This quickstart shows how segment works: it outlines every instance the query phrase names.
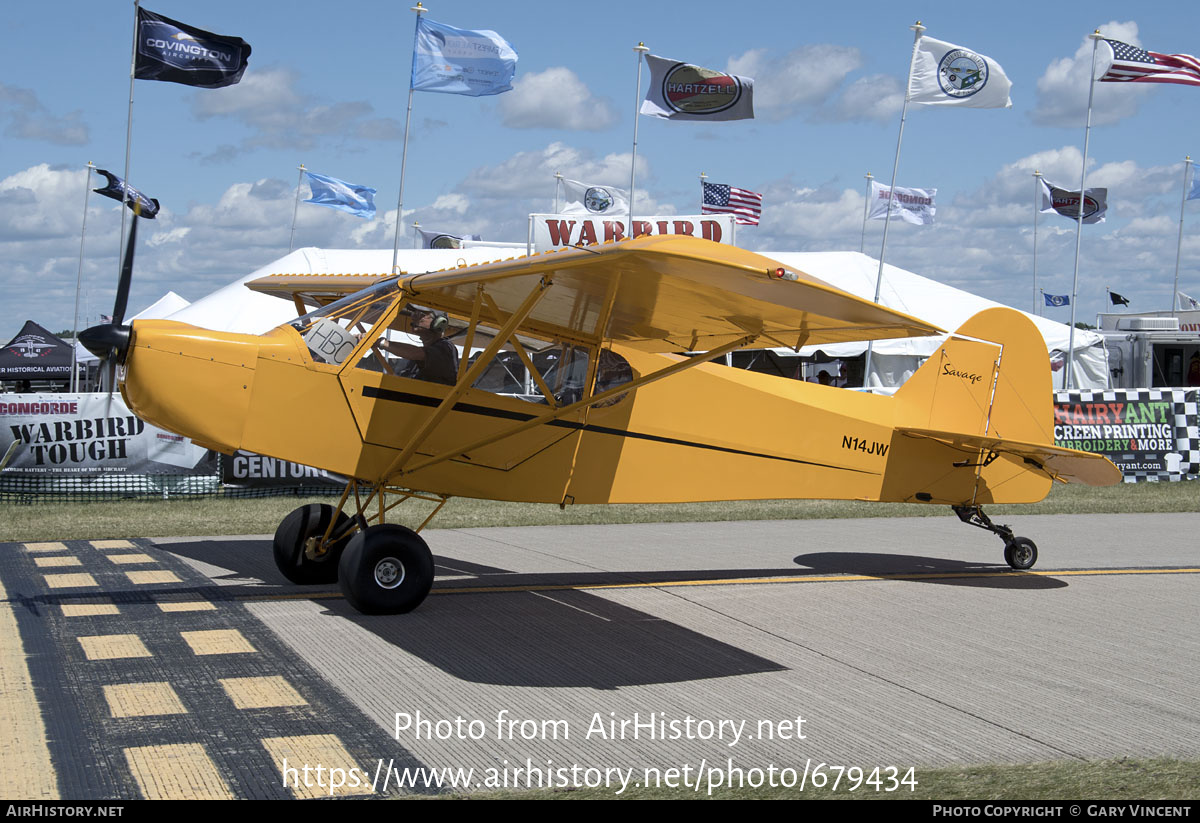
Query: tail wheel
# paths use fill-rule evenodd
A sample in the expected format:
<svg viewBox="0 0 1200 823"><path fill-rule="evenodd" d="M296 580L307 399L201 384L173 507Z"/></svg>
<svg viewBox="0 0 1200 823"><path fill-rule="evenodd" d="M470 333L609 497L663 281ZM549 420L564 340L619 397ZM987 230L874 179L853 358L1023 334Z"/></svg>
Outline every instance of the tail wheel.
<svg viewBox="0 0 1200 823"><path fill-rule="evenodd" d="M279 570L289 581L301 585L331 583L337 580L340 557L349 539L349 535L322 545L321 541L332 521L335 525L332 534L339 534L349 522L349 517L328 504L309 504L294 510L282 521L275 534L273 544L275 562Z"/></svg>
<svg viewBox="0 0 1200 823"><path fill-rule="evenodd" d="M425 541L409 528L394 524L379 524L359 532L350 540L339 562L339 585L348 602L357 610L366 614L399 614L411 611L421 604L431 589L434 577L434 565L432 555Z"/></svg>
<svg viewBox="0 0 1200 823"><path fill-rule="evenodd" d="M1021 570L1026 570L1034 566L1038 558L1037 547L1033 541L1024 537L1015 537L1005 543L1004 558L1008 565L1014 569Z"/></svg>

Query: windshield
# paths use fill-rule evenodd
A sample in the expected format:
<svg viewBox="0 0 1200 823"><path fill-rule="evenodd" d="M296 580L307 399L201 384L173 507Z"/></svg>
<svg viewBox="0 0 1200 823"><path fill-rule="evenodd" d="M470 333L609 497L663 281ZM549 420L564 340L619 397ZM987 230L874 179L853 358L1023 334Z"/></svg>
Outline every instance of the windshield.
<svg viewBox="0 0 1200 823"><path fill-rule="evenodd" d="M346 296L288 323L301 334L315 360L334 365L341 364L353 350L361 336L369 331L396 298L398 278L393 277L361 291Z"/></svg>

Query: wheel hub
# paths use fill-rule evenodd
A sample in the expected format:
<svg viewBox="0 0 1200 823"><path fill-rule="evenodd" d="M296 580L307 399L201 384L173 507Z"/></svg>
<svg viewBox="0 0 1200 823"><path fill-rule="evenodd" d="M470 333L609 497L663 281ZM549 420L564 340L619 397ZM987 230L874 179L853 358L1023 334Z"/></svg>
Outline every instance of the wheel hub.
<svg viewBox="0 0 1200 823"><path fill-rule="evenodd" d="M387 557L380 560L376 565L374 571L375 582L384 589L393 589L401 585L405 576L405 571L403 563L395 557Z"/></svg>

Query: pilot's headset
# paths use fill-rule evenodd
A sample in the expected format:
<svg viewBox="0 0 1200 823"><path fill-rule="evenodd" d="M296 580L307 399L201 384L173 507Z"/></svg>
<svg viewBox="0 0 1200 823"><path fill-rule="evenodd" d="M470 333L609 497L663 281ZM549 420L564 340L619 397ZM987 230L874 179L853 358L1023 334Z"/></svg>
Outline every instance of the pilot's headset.
<svg viewBox="0 0 1200 823"><path fill-rule="evenodd" d="M431 316L430 329L443 335L449 324L448 316L444 312L438 311L430 311Z"/></svg>

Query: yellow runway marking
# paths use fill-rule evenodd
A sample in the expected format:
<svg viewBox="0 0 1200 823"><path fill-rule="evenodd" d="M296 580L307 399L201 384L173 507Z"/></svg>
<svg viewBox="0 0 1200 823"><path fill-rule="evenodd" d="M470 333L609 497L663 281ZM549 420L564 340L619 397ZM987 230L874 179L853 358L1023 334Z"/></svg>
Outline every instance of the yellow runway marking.
<svg viewBox="0 0 1200 823"><path fill-rule="evenodd" d="M98 584L92 575L87 573L71 573L67 574L51 574L43 575L47 586L51 588L92 587L96 587Z"/></svg>
<svg viewBox="0 0 1200 823"><path fill-rule="evenodd" d="M251 677L222 679L218 681L230 697L236 708L244 709L307 705L307 701L282 677L277 676L269 677Z"/></svg>
<svg viewBox="0 0 1200 823"><path fill-rule="evenodd" d="M107 685L102 688L113 718L184 714L189 713L169 683L163 682L145 682L116 685Z"/></svg>
<svg viewBox="0 0 1200 823"><path fill-rule="evenodd" d="M156 601L160 610L164 612L176 612L209 611L215 610L216 606L212 602L201 600L173 600L159 599Z"/></svg>
<svg viewBox="0 0 1200 823"><path fill-rule="evenodd" d="M132 542L125 540L92 540L91 545L97 549L130 549L135 548Z"/></svg>
<svg viewBox="0 0 1200 823"><path fill-rule="evenodd" d="M126 748L124 752L131 771L141 790L143 797L153 800L221 800L234 799L234 795L201 744L175 744L169 745Z"/></svg>
<svg viewBox="0 0 1200 823"><path fill-rule="evenodd" d="M159 571L134 571L125 573L131 582L136 585L154 584L182 582L174 572L167 570Z"/></svg>
<svg viewBox="0 0 1200 823"><path fill-rule="evenodd" d="M38 543L25 543L26 550L30 552L42 552L67 551L66 545L61 542L42 542Z"/></svg>
<svg viewBox="0 0 1200 823"><path fill-rule="evenodd" d="M355 787L345 786L331 791L327 786L304 786L304 765L314 769L319 765L325 766L327 776L329 768L341 768L349 775L352 768L358 768L358 764L335 735L310 735L262 739L262 744L274 760L279 773L297 798L315 798L333 796L372 794L370 785ZM314 773L310 771L309 782L316 784Z"/></svg>
<svg viewBox="0 0 1200 823"><path fill-rule="evenodd" d="M63 617L75 617L119 614L118 606L110 602L92 601L62 604Z"/></svg>
<svg viewBox="0 0 1200 823"><path fill-rule="evenodd" d="M7 601L7 593L0 582L0 762L6 765L0 769L0 797L34 800L54 800L59 798L56 775L46 743L46 731L26 661L26 657L15 616Z"/></svg>
<svg viewBox="0 0 1200 823"><path fill-rule="evenodd" d="M137 553L135 554L112 554L106 555L107 559L115 564L134 564L153 563L158 561L144 553Z"/></svg>
<svg viewBox="0 0 1200 823"><path fill-rule="evenodd" d="M42 568L65 567L77 567L82 566L82 562L78 557L72 556L53 556L49 557L34 557L35 566Z"/></svg>
<svg viewBox="0 0 1200 823"><path fill-rule="evenodd" d="M152 655L137 635L131 634L78 637L78 640L83 648L86 657L91 660L134 658L151 657Z"/></svg>
<svg viewBox="0 0 1200 823"><path fill-rule="evenodd" d="M181 632L181 636L188 644L196 655L205 655L251 653L257 651L237 629L231 630L212 630Z"/></svg>

